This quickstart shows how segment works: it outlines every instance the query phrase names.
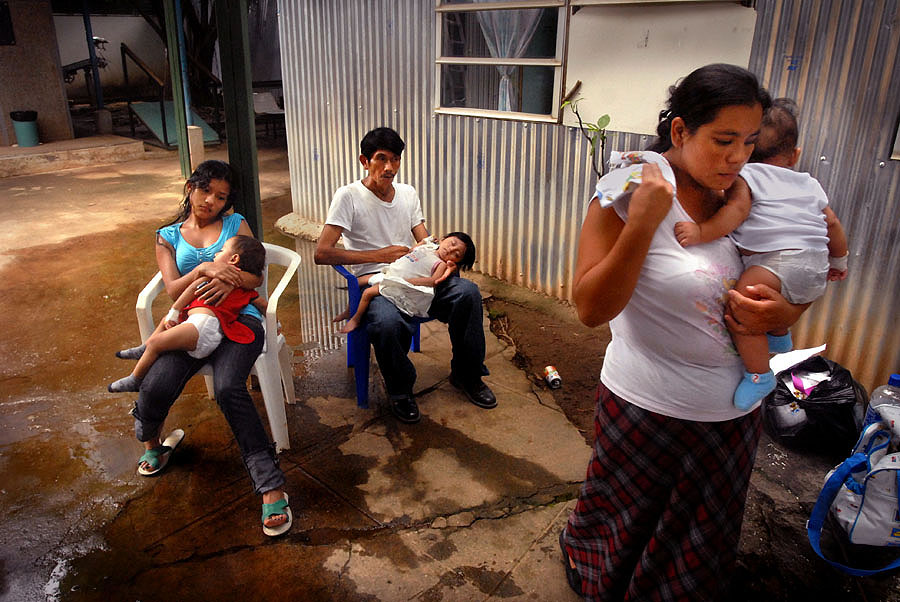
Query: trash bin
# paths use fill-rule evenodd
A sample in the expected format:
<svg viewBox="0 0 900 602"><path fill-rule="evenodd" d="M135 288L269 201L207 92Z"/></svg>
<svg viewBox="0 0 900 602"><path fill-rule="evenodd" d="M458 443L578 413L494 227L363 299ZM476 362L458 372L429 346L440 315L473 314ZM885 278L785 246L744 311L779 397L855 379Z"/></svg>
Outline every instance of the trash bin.
<svg viewBox="0 0 900 602"><path fill-rule="evenodd" d="M17 142L20 147L31 147L38 146L37 111L23 110L25 111L12 111L10 114L13 124Z"/></svg>

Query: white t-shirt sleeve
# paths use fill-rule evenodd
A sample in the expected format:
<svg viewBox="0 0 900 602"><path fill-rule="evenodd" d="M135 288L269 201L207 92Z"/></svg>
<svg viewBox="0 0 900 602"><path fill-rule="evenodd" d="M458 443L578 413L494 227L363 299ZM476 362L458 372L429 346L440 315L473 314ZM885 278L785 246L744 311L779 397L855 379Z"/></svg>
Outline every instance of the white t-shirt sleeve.
<svg viewBox="0 0 900 602"><path fill-rule="evenodd" d="M332 225L340 227L345 230L350 231L353 223L354 211L353 197L348 187L344 186L335 191L325 222L328 225Z"/></svg>

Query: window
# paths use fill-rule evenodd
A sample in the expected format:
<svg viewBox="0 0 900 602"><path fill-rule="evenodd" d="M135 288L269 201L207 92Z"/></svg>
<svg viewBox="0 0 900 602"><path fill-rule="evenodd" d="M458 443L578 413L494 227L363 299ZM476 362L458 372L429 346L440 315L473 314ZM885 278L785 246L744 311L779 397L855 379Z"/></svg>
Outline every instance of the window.
<svg viewBox="0 0 900 602"><path fill-rule="evenodd" d="M562 74L565 22L565 1L538 1L500 2L485 0L444 0L437 3L438 48L436 90L437 112L517 119L551 121L557 120Z"/></svg>

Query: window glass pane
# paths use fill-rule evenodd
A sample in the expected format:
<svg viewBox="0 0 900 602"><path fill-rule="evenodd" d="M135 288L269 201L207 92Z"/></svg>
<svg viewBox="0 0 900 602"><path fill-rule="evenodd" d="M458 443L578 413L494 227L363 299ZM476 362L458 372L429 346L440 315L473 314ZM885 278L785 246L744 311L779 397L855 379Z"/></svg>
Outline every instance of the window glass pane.
<svg viewBox="0 0 900 602"><path fill-rule="evenodd" d="M512 111L550 115L553 105L554 67L540 66L445 65L441 65L441 107L449 107ZM503 74L507 75L508 109L501 106L501 91L504 87Z"/></svg>
<svg viewBox="0 0 900 602"><path fill-rule="evenodd" d="M535 9L442 13L442 57L477 57L554 58L556 54L557 23L559 10L555 8Z"/></svg>

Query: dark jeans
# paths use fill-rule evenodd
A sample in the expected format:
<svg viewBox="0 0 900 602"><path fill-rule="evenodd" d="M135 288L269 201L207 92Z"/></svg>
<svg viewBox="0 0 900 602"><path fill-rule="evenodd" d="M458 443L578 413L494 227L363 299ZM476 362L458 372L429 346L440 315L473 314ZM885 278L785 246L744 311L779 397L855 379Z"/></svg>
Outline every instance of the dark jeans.
<svg viewBox="0 0 900 602"><path fill-rule="evenodd" d="M214 372L214 392L216 401L229 424L241 451L242 458L252 480L255 493L260 494L283 486L285 479L277 464L275 453L246 385L250 370L261 351L264 339L262 323L254 317L242 315L237 319L253 331L255 338L251 344L240 344L223 337L219 346L208 358L196 359L181 351L165 353L158 358L142 382L138 399L134 411L136 437L143 442L161 434L160 429L172 406L188 381L205 364L210 363Z"/></svg>
<svg viewBox="0 0 900 602"><path fill-rule="evenodd" d="M485 344L481 295L477 286L469 280L453 275L436 287L434 299L429 310L429 315L447 324L452 347L451 371L462 381L468 383L477 380L487 372L484 366ZM416 371L408 355L416 320L404 314L388 300L377 295L370 303L366 316L368 334L374 349L377 362L384 378L388 395L395 396L411 393L416 379Z"/></svg>

